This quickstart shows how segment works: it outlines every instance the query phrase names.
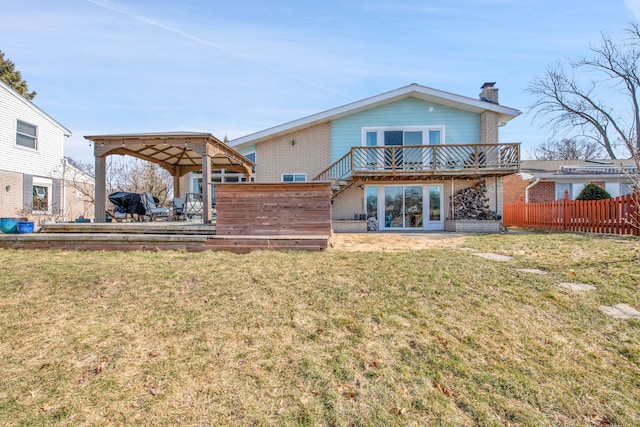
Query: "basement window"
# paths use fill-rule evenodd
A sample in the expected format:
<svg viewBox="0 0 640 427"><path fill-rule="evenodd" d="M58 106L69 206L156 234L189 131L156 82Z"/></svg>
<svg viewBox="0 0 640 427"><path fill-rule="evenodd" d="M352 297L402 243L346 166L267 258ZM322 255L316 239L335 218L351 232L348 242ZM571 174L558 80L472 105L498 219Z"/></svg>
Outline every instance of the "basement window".
<svg viewBox="0 0 640 427"><path fill-rule="evenodd" d="M285 182L302 182L306 181L306 174L304 173L296 173L294 174L283 174L282 177L282 181Z"/></svg>
<svg viewBox="0 0 640 427"><path fill-rule="evenodd" d="M34 212L49 212L49 187L34 185L33 188L33 200L32 198Z"/></svg>

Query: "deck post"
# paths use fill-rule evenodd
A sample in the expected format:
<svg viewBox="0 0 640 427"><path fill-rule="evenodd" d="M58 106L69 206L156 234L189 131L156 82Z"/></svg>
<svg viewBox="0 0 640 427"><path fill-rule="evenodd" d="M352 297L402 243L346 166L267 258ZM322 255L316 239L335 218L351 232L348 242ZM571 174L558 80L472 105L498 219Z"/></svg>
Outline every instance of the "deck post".
<svg viewBox="0 0 640 427"><path fill-rule="evenodd" d="M211 176L212 170L211 163L211 159L208 153L204 153L202 157L202 182L203 188L202 192L203 200L203 223L208 223L212 222L212 212L211 208L212 202L212 187Z"/></svg>
<svg viewBox="0 0 640 427"><path fill-rule="evenodd" d="M106 156L95 156L95 183L94 181L95 189L95 217L94 222L99 223L106 223Z"/></svg>

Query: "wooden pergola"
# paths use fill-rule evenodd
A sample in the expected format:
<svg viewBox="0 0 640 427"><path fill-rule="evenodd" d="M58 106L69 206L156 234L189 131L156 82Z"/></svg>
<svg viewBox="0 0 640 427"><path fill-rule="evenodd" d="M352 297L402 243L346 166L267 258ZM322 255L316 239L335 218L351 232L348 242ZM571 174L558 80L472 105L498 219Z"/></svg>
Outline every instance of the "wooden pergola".
<svg viewBox="0 0 640 427"><path fill-rule="evenodd" d="M95 169L95 222L102 223L106 222L106 157L113 154L130 156L158 164L174 177L174 196L182 195L180 187L180 177L190 172L203 171L203 201L204 205L203 222L207 223L212 221L211 202L211 169L224 169L244 173L250 181L253 165L251 161L209 133L181 132L164 133L127 134L88 136L84 138L94 142Z"/></svg>

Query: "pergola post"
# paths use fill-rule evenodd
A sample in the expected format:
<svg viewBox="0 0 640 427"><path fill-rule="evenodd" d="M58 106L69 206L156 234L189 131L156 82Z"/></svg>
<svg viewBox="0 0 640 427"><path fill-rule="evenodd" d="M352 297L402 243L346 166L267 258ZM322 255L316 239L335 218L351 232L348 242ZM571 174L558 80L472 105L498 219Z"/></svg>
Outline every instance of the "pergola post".
<svg viewBox="0 0 640 427"><path fill-rule="evenodd" d="M95 187L95 217L94 221L97 223L106 223L106 156L95 156L95 179L94 183Z"/></svg>
<svg viewBox="0 0 640 427"><path fill-rule="evenodd" d="M177 197L181 197L180 190L180 180L181 176L180 174L180 170L177 166L174 170L173 179L173 194L174 198Z"/></svg>
<svg viewBox="0 0 640 427"><path fill-rule="evenodd" d="M203 223L208 223L212 222L212 189L211 176L212 170L211 159L209 155L205 152L202 157L202 174L203 196L203 202L204 206L203 213Z"/></svg>

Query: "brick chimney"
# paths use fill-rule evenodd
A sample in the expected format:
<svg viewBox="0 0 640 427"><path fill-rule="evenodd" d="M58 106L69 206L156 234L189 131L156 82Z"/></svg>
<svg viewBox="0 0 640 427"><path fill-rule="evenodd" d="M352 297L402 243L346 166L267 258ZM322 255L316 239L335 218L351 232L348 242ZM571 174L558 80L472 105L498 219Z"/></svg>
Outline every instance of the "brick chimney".
<svg viewBox="0 0 640 427"><path fill-rule="evenodd" d="M500 89L494 87L496 82L485 82L481 87L482 90L479 95L479 100L495 104L499 104L498 99L498 90Z"/></svg>

